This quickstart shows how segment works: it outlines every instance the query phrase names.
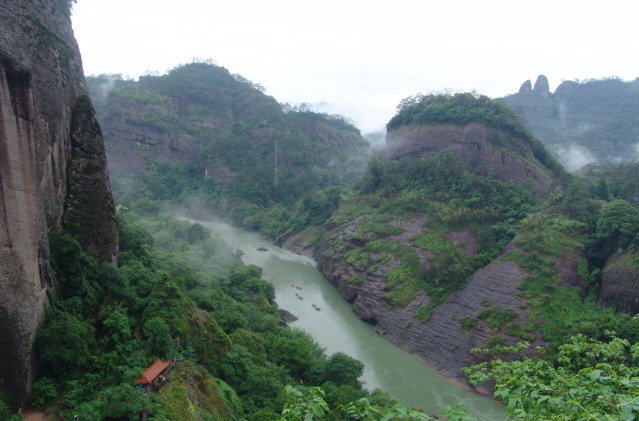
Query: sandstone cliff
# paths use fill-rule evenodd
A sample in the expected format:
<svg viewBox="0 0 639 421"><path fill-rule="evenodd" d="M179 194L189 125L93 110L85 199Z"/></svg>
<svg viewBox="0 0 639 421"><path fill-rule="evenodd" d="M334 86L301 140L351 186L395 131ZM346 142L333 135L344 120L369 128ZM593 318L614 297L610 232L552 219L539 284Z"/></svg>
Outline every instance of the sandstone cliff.
<svg viewBox="0 0 639 421"><path fill-rule="evenodd" d="M464 168L481 175L492 173L500 180L517 182L532 188L542 196L547 196L553 183L550 171L539 162L529 148L525 147L521 139L502 130L492 128L480 123L470 123L462 126L453 124L439 124L427 125L415 124L403 125L396 129L388 131L387 144L390 158L395 160L410 157L421 157L437 155L445 151L454 152L461 161Z"/></svg>
<svg viewBox="0 0 639 421"><path fill-rule="evenodd" d="M0 12L0 349L4 350L0 363L0 387L8 393L14 405L19 405L32 379L31 353L35 332L42 317L47 290L52 289L47 234L49 229L62 226L78 238L83 247L104 261L116 262L118 239L101 132L86 91L79 51L72 32L69 9L70 1L4 0Z"/></svg>
<svg viewBox="0 0 639 421"><path fill-rule="evenodd" d="M404 231L384 239L386 245L373 252L370 242L353 235L366 223L369 215L362 215L344 224L329 223L317 257L319 269L338 289L360 318L373 324L377 333L426 362L431 367L446 377L462 384L467 384L461 368L480 362L482 356L469 354L470 349L486 347L496 343L514 344L524 339L536 346L545 344L537 327L532 327L539 316L534 314L530 295L526 294L524 284L531 274L519 261L526 259L530 251L522 249L532 242L521 232L493 261L472 274L463 287L450 295L435 307L427 321L421 320L420 312L427 308L434 298L425 291L418 291L407 305L394 305L391 296L403 286L392 286L389 274L401 264L401 259L395 253L397 243L410 248L418 257L422 267L438 265L436 253L416 246L415 240L421 234L435 230L427 225L428 216L396 217L389 223ZM544 255L549 268L545 275L550 289L565 286L585 290L585 284L578 275L578 263L584 253L583 244L567 246L558 242L557 247L564 250L557 256ZM458 245L470 257L478 251L477 235L474 229L449 229L445 235L454 244ZM490 312L508 315L508 322L498 327L486 316ZM531 229L530 236L540 236L538 229ZM391 254L391 259L380 258L385 251ZM486 388L478 388L478 392L489 393Z"/></svg>
<svg viewBox="0 0 639 421"><path fill-rule="evenodd" d="M631 251L620 251L612 255L608 260L604 268L602 275L602 282L600 296L600 304L607 306L614 307L622 311L632 315L639 313L639 257L636 250Z"/></svg>

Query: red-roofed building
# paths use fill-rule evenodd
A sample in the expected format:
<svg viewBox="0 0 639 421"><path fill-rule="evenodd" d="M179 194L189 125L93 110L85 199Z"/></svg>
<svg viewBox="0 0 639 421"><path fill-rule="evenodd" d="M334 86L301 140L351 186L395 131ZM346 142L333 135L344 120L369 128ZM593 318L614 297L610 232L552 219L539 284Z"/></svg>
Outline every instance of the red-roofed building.
<svg viewBox="0 0 639 421"><path fill-rule="evenodd" d="M166 376L172 367L173 365L173 361L163 361L158 359L145 370L142 376L136 378L135 381L143 385L147 388L155 389L159 388L166 378Z"/></svg>

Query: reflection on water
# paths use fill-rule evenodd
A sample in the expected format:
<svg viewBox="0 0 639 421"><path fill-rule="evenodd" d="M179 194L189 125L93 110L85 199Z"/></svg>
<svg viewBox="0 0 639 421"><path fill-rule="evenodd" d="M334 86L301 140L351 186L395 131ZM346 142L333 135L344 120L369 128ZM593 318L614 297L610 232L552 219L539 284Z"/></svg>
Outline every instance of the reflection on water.
<svg viewBox="0 0 639 421"><path fill-rule="evenodd" d="M360 320L352 311L349 303L344 300L334 286L315 269L315 263L312 259L298 255L277 247L257 233L246 231L223 223L198 221L222 236L233 249L242 249L244 263L257 265L263 269L263 277L274 285L278 306L293 313L299 319L289 325L306 330L328 353L343 352L365 363L365 369L361 379L369 390L379 387L390 393L393 397L409 407L426 409L431 413L447 405L464 402L475 416L487 421L504 420L503 409L491 400L461 388L445 380L416 358L377 335L370 325ZM313 305L321 309L316 310Z"/></svg>

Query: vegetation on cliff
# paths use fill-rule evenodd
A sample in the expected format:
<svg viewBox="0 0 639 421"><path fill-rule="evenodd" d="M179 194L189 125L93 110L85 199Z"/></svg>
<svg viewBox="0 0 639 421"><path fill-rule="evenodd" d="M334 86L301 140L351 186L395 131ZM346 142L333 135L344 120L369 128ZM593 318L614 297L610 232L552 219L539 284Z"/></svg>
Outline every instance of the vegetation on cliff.
<svg viewBox="0 0 639 421"><path fill-rule="evenodd" d="M556 176L564 176L565 172L552 155L546 150L541 142L525 127L517 116L509 107L498 101L493 100L488 97L472 93L459 93L454 95L444 94L433 94L425 95L419 94L405 98L398 106L396 115L388 122L387 127L389 132L405 125L419 125L452 124L463 126L473 122L482 123L489 127L502 130L513 136L513 141L506 145L498 145L525 157L529 151Z"/></svg>
<svg viewBox="0 0 639 421"><path fill-rule="evenodd" d="M499 99L525 118L525 125L542 141L547 148L559 156L560 160L572 170L578 169L586 164L596 162L600 164L609 163L618 160L632 160L638 157L636 147L639 130L635 111L639 105L639 79L625 83L616 77L598 80L572 81L563 81L552 95L541 95L535 91L524 91Z"/></svg>
<svg viewBox="0 0 639 421"><path fill-rule="evenodd" d="M286 400L284 385L321 385L327 405L345 408L352 401L367 398L378 413L384 413L397 405L390 397L379 391L369 394L357 379L362 374L363 364L343 354L327 355L306 333L285 327L276 310L272 286L260 278L261 270L254 266L244 266L219 238L199 225L175 219L167 214L157 213L144 218L132 211L120 207L118 215L121 253L118 267L100 263L82 251L76 239L61 231L51 233L52 261L57 288L55 295L50 295L46 320L37 335L38 377L32 388L31 402L42 408L60 401L64 417L85 420L116 419L138 419L143 411L156 420L240 420L277 420ZM179 360L159 393L140 393L133 380L156 358Z"/></svg>
<svg viewBox="0 0 639 421"><path fill-rule="evenodd" d="M183 202L187 195L197 193L219 213L232 216L236 223L253 229L257 228L273 238L306 225L319 214L330 212L330 205L319 191L346 184L359 175L364 165L368 145L358 130L344 117L313 112L306 108L283 105L263 93L263 88L238 75L232 75L224 68L208 63L193 63L176 67L164 76L143 76L136 82L106 75L88 78L88 85L95 99L97 114L103 128L111 167L138 171L146 157L176 164L158 163L142 168L142 173L176 171L189 167L189 182L148 189L147 199L170 199ZM291 207L296 209L295 222L289 223Z"/></svg>
<svg viewBox="0 0 639 421"><path fill-rule="evenodd" d="M344 259L363 275L371 274L381 267L386 279L386 300L392 306L406 306L422 291L432 297L430 303L419 311L418 318L423 322L428 320L433 309L451 293L462 288L470 275L493 260L506 243L515 235L519 220L529 212L534 200L531 192L513 183L506 183L487 177L475 175L460 168L452 152L435 157L398 162L376 157L371 160L367 174L363 177L360 191L345 201L327 223L328 238L323 254L333 259ZM448 233L460 230L470 230L477 233L478 251L471 253L464 251L465 244L451 240ZM399 241L397 237L403 234L402 221L426 218L418 232L413 234L407 241ZM342 237L337 235L355 220L359 221L354 232ZM429 264L424 261L425 252L428 256ZM395 265L389 266L390 260L397 261Z"/></svg>
<svg viewBox="0 0 639 421"><path fill-rule="evenodd" d="M506 404L506 410L512 419L525 421L552 420L634 420L639 410L639 372L637 364L639 342L632 345L627 340L619 339L609 332L603 341L588 339L581 334L573 337L560 347L556 357L551 361L525 357L521 353L529 346L525 342L513 347L498 347L499 352L506 354L519 354L519 360L511 361L496 359L465 369L473 384L491 380L495 381L495 397ZM495 349L476 350L495 354ZM537 352L543 352L543 348L538 348Z"/></svg>

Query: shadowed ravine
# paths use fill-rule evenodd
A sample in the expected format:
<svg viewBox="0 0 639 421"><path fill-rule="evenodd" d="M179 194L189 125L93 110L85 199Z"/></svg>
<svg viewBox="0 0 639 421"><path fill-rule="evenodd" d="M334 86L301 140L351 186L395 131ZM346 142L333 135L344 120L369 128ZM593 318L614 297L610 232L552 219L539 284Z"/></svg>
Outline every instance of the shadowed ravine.
<svg viewBox="0 0 639 421"><path fill-rule="evenodd" d="M502 407L490 400L449 382L431 370L421 361L382 338L373 331L372 326L360 320L352 311L349 303L344 300L334 286L315 269L315 262L310 258L298 255L275 246L257 233L247 231L219 222L198 221L217 233L234 249L242 249L244 263L257 265L263 269L263 277L274 285L278 306L289 311L300 319L289 325L308 331L314 339L330 353L343 352L365 363L365 370L362 379L368 389L382 388L405 405L425 409L432 412L444 406L462 402L466 404L471 412L483 420L498 420L504 418ZM313 309L313 304L321 307L320 311ZM258 248L267 248L269 251L259 251ZM303 299L297 299L296 294L301 295ZM291 285L301 286L300 290Z"/></svg>

